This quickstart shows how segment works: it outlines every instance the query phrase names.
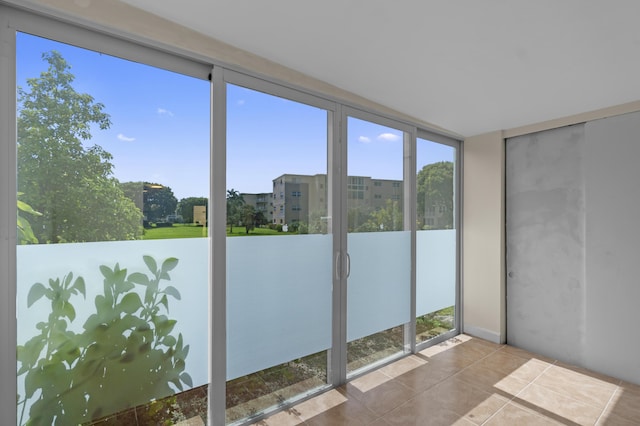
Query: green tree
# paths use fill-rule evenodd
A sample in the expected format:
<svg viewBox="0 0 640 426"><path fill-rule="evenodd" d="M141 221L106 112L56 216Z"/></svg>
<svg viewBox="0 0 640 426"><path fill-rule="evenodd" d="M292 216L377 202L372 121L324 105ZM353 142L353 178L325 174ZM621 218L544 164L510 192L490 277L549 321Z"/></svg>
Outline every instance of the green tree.
<svg viewBox="0 0 640 426"><path fill-rule="evenodd" d="M347 216L348 232L367 232L362 229L362 226L371 220L371 215L372 211L371 207L364 205L356 205L358 206L353 206L347 210Z"/></svg>
<svg viewBox="0 0 640 426"><path fill-rule="evenodd" d="M242 207L242 221L245 227L246 233L247 234L255 228L256 217L257 213L253 205L244 204Z"/></svg>
<svg viewBox="0 0 640 426"><path fill-rule="evenodd" d="M445 161L431 164L424 166L417 175L417 200L418 228L421 229L428 227L432 229L449 229L453 228L454 186L454 166L452 162ZM429 215L433 220L433 224L426 223Z"/></svg>
<svg viewBox="0 0 640 426"><path fill-rule="evenodd" d="M133 201L137 208L142 212L144 208L144 196L143 198L144 190L144 183L140 181L136 182L124 182L120 184L120 186L125 196Z"/></svg>
<svg viewBox="0 0 640 426"><path fill-rule="evenodd" d="M269 222L268 221L263 211L257 211L255 212L254 221L256 226L261 226L265 225Z"/></svg>
<svg viewBox="0 0 640 426"><path fill-rule="evenodd" d="M398 202L387 198L385 206L374 211L370 215L367 221L356 230L359 232L369 232L392 231L399 231L403 229L403 214Z"/></svg>
<svg viewBox="0 0 640 426"><path fill-rule="evenodd" d="M43 54L43 60L48 63L48 69L42 72L39 77L27 79L27 89L18 87L18 136L17 147L18 191L23 194L22 201L43 215L30 218L33 233L39 243L136 239L142 234L142 215L131 200L125 197L117 181L112 175L111 155L96 144L88 147L83 144L91 139L91 129L94 125L103 130L111 125L109 114L104 112L104 105L95 101L91 95L77 92L73 87L74 75L69 72L70 66L57 51Z"/></svg>
<svg viewBox="0 0 640 426"><path fill-rule="evenodd" d="M193 206L204 206L208 208L208 198L204 197L188 197L180 200L177 206L177 213L181 215L185 223L193 223L194 219L193 214Z"/></svg>
<svg viewBox="0 0 640 426"><path fill-rule="evenodd" d="M144 182L143 201L144 206L143 211L145 217L148 221L153 222L164 221L167 215L175 214L178 201L174 195L170 187L156 183Z"/></svg>
<svg viewBox="0 0 640 426"><path fill-rule="evenodd" d="M228 226L230 226L230 232L233 233L233 225L239 225L243 218L243 207L245 204L244 198L242 196L237 190L231 189L227 190L226 203L226 214L227 212L226 221Z"/></svg>

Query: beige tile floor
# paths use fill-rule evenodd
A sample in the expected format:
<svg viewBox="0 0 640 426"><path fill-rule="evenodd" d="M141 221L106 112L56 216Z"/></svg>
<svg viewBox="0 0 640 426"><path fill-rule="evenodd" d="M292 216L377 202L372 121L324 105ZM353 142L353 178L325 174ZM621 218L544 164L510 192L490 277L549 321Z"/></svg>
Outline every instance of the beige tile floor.
<svg viewBox="0 0 640 426"><path fill-rule="evenodd" d="M505 345L498 345L468 336L462 335L353 380L344 386L324 393L256 423L257 426L320 425L369 425L378 426L401 425L618 425L640 425L640 386L594 373Z"/></svg>

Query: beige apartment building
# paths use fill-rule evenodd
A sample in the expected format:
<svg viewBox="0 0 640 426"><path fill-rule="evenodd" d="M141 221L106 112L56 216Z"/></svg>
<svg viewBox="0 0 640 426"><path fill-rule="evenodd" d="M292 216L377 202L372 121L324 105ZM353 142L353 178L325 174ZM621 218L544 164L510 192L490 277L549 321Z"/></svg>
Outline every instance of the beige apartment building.
<svg viewBox="0 0 640 426"><path fill-rule="evenodd" d="M304 175L290 174L284 174L273 180L272 213L272 223L279 224L293 224L297 222L309 222L310 215L316 214L320 217L328 216L327 195L327 174ZM400 180L377 179L363 176L348 176L347 198L351 207L358 208L368 208L375 210L384 206L387 200L401 201L403 197L403 186ZM244 201L248 202L246 196Z"/></svg>
<svg viewBox="0 0 640 426"><path fill-rule="evenodd" d="M308 175L284 174L273 180L273 193L242 193L245 203L254 207L256 211L262 212L268 223L277 224L294 224L298 222L310 223L310 215L315 214L318 219L328 216L327 193L327 178L325 174ZM347 195L350 207L362 210L374 210L384 207L388 199L400 202L403 198L403 188L401 180L378 179L361 176L348 176L348 182ZM444 205L428 204L423 211L418 212L419 223L430 229L447 229L447 217L452 214Z"/></svg>

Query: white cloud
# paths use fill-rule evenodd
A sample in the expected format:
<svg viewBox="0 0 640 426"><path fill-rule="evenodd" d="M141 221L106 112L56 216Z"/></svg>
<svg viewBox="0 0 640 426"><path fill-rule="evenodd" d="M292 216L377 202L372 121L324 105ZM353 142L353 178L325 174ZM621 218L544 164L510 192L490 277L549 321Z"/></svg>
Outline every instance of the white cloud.
<svg viewBox="0 0 640 426"><path fill-rule="evenodd" d="M241 99L236 102L238 106L241 106L245 104L245 100L243 99Z"/></svg>
<svg viewBox="0 0 640 426"><path fill-rule="evenodd" d="M160 115L164 115L169 116L171 117L175 115L170 111L166 109L162 108L158 108L157 111L157 113Z"/></svg>
<svg viewBox="0 0 640 426"><path fill-rule="evenodd" d="M391 141L396 141L400 139L400 136L392 133L383 133L378 136L378 140Z"/></svg>
<svg viewBox="0 0 640 426"><path fill-rule="evenodd" d="M365 143L370 143L371 141L372 140L368 137L364 136L360 136L358 139L360 142Z"/></svg>
<svg viewBox="0 0 640 426"><path fill-rule="evenodd" d="M125 136L124 134L120 133L117 136L117 138L121 141L127 142L131 142L135 141L135 138Z"/></svg>

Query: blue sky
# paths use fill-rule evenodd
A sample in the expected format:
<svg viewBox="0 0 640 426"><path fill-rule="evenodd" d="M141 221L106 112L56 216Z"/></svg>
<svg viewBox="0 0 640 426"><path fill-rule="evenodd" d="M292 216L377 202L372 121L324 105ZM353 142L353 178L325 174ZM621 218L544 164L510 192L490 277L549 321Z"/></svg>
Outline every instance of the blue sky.
<svg viewBox="0 0 640 426"><path fill-rule="evenodd" d="M97 102L102 102L113 123L109 129L102 131L96 128L88 145L98 144L113 155L114 174L121 181L151 181L171 187L177 199L192 196L207 196L209 191L209 137L210 97L209 82L33 36L19 33L17 44L17 84L27 89L26 79L39 76L48 66L42 59L42 53L57 49L71 66L71 72L76 78L73 84L77 91L91 94ZM327 111L229 84L227 94L227 187L246 193L268 192L272 191L272 180L282 174L306 174L327 173ZM348 121L348 174L385 179L402 179L402 132L350 117ZM453 159L453 148L422 141L418 146L418 168L433 162Z"/></svg>

